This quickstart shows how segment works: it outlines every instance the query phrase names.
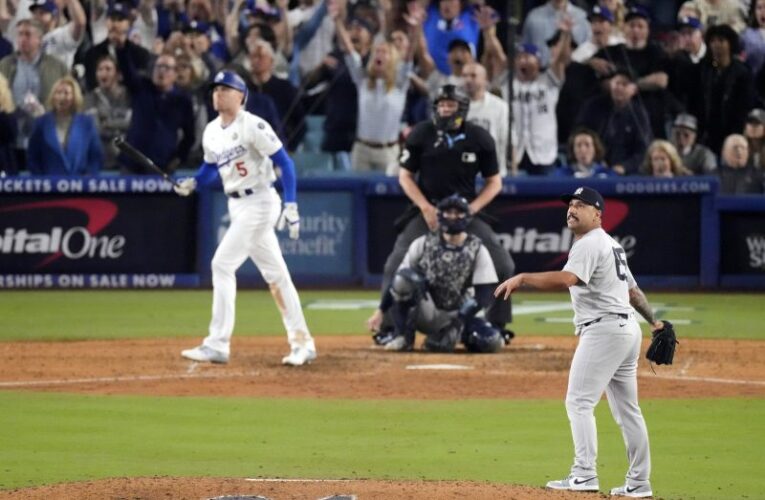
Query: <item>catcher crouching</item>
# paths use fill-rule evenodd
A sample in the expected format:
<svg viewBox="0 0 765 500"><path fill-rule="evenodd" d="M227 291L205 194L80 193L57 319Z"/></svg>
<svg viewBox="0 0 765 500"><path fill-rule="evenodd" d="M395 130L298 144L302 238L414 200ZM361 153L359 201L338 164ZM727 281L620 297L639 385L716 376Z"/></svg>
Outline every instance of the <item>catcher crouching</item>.
<svg viewBox="0 0 765 500"><path fill-rule="evenodd" d="M492 294L498 278L488 251L479 238L466 232L471 216L467 199L455 194L443 199L437 204L438 230L417 238L410 246L389 287L384 293L379 307L366 323L376 333L373 337L376 343L391 351L410 351L414 349L416 332L422 332L426 336L422 346L424 350L438 352L452 352L460 342L469 352L490 353L500 351L508 341L499 330L478 316L493 300Z"/></svg>

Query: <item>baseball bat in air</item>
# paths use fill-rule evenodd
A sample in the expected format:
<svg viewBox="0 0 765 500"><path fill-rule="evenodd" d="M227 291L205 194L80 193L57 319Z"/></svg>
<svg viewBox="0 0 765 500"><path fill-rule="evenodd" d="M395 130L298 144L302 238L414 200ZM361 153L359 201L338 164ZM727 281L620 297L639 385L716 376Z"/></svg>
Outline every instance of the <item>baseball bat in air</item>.
<svg viewBox="0 0 765 500"><path fill-rule="evenodd" d="M143 167L153 171L160 175L174 186L179 186L178 182L169 174L161 169L150 159L126 141L124 137L118 136L113 141L114 145L127 156L139 164Z"/></svg>

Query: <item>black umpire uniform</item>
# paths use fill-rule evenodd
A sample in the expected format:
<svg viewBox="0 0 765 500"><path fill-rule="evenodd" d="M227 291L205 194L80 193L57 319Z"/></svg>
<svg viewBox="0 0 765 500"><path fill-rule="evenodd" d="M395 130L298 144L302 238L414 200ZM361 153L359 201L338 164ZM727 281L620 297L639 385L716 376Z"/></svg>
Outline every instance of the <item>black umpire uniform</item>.
<svg viewBox="0 0 765 500"><path fill-rule="evenodd" d="M481 175L485 179L499 174L494 140L487 130L464 120L469 104L469 99L453 85L445 85L434 103L434 108L441 99L457 100L461 108L456 112L464 115L459 128L453 129L444 128L437 119L418 123L408 137L400 158L400 166L417 176L417 185L425 197L435 206L440 200L456 193L471 202L477 197L475 185L477 176ZM419 209L413 203L396 222L396 227L399 231L394 247L385 264L382 287L383 293L387 290L411 243L417 238L429 232L428 226ZM508 251L502 246L494 232L479 213L468 226L466 231L479 237L491 255L500 283L514 275L515 265ZM502 330L511 319L510 302L495 300L486 311L486 320Z"/></svg>

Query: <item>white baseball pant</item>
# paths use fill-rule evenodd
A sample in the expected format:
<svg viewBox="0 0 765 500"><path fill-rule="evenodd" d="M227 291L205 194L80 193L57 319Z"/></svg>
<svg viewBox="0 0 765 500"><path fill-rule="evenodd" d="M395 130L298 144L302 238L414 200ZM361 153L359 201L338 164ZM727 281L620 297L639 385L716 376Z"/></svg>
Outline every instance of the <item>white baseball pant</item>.
<svg viewBox="0 0 765 500"><path fill-rule="evenodd" d="M231 224L220 243L212 260L213 304L208 336L204 339L203 344L215 350L228 354L235 320L236 282L235 272L243 264L247 257L251 258L268 284L277 306L280 311L290 347L305 347L315 350L314 341L307 327L298 295L280 249L274 228L280 214L281 202L279 195L273 188L264 188L251 195L240 198L229 198L228 203Z"/></svg>
<svg viewBox="0 0 765 500"><path fill-rule="evenodd" d="M571 364L566 401L566 408L571 427L574 444L575 458L571 473L579 477L596 476L597 433L594 409L605 390L613 417L621 429L627 450L629 468L626 476L629 484L633 486L648 484L651 468L649 443L646 425L638 402L637 379L637 368L641 345L641 331L633 313L626 320L615 315L605 316L601 321L581 329L579 341Z"/></svg>

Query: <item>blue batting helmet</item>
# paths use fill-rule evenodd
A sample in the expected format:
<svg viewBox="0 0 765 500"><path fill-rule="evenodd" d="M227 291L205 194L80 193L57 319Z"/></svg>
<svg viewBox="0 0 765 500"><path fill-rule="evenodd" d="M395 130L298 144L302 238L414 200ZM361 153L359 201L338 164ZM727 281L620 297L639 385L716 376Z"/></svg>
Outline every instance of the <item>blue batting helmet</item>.
<svg viewBox="0 0 765 500"><path fill-rule="evenodd" d="M210 90L214 89L217 86L222 85L239 91L244 94L242 104L245 104L248 96L248 88L244 80L234 71L224 70L226 71L220 71L215 75L214 79L210 85Z"/></svg>

